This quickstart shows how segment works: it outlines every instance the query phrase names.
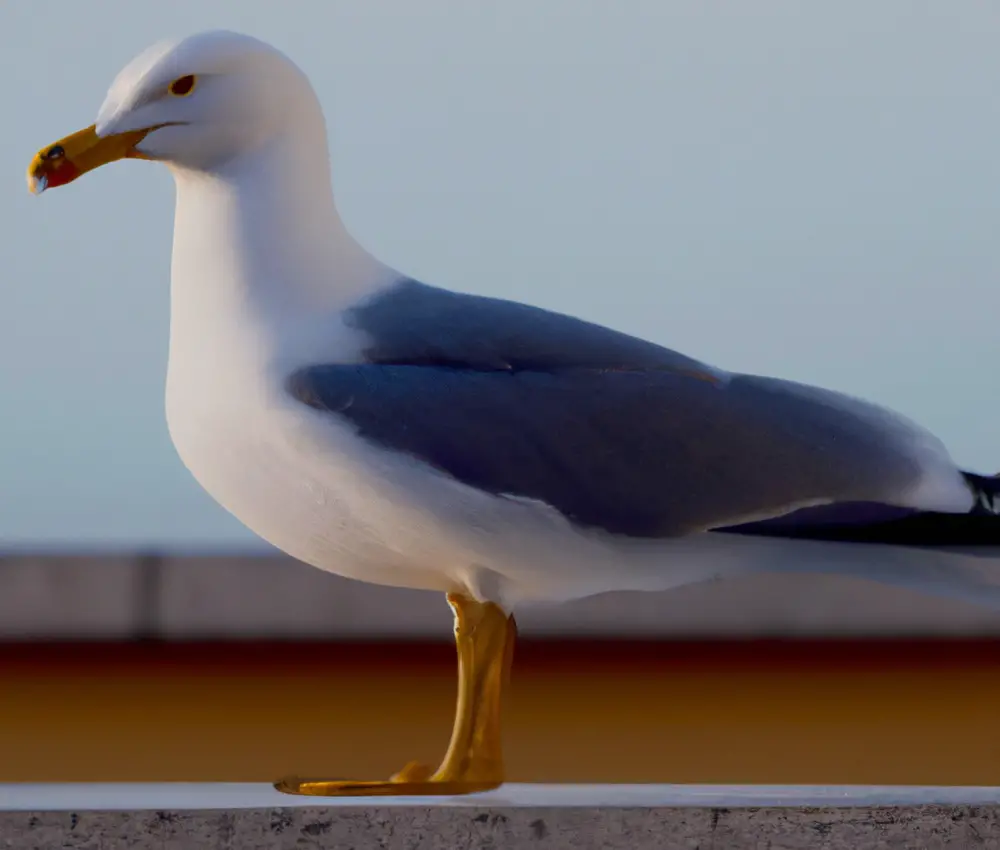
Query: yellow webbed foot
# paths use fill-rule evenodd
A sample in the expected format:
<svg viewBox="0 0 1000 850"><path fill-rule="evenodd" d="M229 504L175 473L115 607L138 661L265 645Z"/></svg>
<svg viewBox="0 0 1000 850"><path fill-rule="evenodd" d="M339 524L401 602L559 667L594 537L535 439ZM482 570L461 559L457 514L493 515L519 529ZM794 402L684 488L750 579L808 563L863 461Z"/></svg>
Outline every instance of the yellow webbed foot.
<svg viewBox="0 0 1000 850"><path fill-rule="evenodd" d="M485 603L450 594L447 599L454 612L459 679L457 706L451 741L440 767L435 771L428 766L413 762L385 781L326 780L291 777L275 782L275 788L283 793L329 797L382 796L451 796L483 792L499 787L504 781L501 741L501 700L504 683L508 680L516 631L514 620L493 603Z"/></svg>
<svg viewBox="0 0 1000 850"><path fill-rule="evenodd" d="M453 777L437 774L427 765L412 762L388 780L377 781L323 780L302 779L293 777L284 779L275 784L276 790L292 794L327 797L350 796L451 796L483 792L499 787L503 782L502 774L492 778Z"/></svg>

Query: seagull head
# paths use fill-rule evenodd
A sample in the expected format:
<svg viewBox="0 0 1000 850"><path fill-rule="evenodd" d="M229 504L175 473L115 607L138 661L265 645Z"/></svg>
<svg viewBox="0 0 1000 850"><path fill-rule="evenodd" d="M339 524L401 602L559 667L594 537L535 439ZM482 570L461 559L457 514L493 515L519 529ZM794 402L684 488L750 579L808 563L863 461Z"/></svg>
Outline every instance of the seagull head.
<svg viewBox="0 0 1000 850"><path fill-rule="evenodd" d="M278 50L250 36L224 31L211 31L151 46L131 61L115 78L93 124L37 151L28 169L29 190L36 193L71 182L83 174L113 161L129 158L163 161L179 168L210 171L224 167L226 163L264 145L309 111L319 115L319 106L309 81L299 68Z"/></svg>

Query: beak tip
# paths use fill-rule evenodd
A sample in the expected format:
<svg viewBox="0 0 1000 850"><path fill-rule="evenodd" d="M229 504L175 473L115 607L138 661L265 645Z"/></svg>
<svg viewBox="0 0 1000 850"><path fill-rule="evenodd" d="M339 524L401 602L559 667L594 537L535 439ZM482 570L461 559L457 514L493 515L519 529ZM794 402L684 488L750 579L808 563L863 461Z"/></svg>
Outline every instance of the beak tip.
<svg viewBox="0 0 1000 850"><path fill-rule="evenodd" d="M35 195L41 195L48 187L48 179L46 175L42 174L43 175L28 175L28 184L29 192Z"/></svg>

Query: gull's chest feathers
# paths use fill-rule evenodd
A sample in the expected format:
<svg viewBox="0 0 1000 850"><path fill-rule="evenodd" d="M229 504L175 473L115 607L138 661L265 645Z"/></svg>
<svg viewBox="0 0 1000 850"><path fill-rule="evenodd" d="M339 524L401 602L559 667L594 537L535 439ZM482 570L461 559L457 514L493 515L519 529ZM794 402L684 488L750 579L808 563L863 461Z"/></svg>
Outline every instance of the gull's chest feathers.
<svg viewBox="0 0 1000 850"><path fill-rule="evenodd" d="M293 556L328 571L372 582L447 591L464 586L471 563L482 563L491 546L478 533L496 523L489 517L491 497L481 497L402 454L380 451L356 434L355 428L334 413L314 411L289 396L284 383L287 367L264 366L250 357L197 358L173 347L167 381L167 420L173 444L188 470L214 499L262 538Z"/></svg>

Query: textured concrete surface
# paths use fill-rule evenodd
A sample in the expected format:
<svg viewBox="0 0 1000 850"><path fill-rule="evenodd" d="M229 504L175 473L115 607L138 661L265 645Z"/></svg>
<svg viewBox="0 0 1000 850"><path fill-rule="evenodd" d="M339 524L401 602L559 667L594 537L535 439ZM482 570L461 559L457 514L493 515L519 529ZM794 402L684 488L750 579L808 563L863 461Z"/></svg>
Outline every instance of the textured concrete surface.
<svg viewBox="0 0 1000 850"><path fill-rule="evenodd" d="M283 638L448 637L450 617L440 595L364 584L336 577L279 555L153 556L108 556L9 555L0 559L0 640L107 639L147 636L171 639ZM608 594L562 606L524 611L518 622L525 635L650 637L1000 635L1000 612L844 577L788 574L744 577L662 593Z"/></svg>
<svg viewBox="0 0 1000 850"><path fill-rule="evenodd" d="M68 812L0 813L0 847L22 850L49 848L100 850L305 850L336 848L355 850L461 850L465 848L509 850L646 850L757 848L772 850L866 850L870 848L957 848L995 848L1000 846L1000 826L997 807L948 806L849 808L656 808L385 808L369 806L335 809L314 808L224 811Z"/></svg>
<svg viewBox="0 0 1000 850"><path fill-rule="evenodd" d="M510 785L486 794L453 798L387 798L371 806L356 800L314 799L281 795L263 784L124 784L0 785L0 848L61 848L87 850L201 850L310 850L329 847L356 850L487 850L586 850L590 848L633 850L725 850L732 848L863 850L867 848L1000 848L1000 788L912 786Z"/></svg>

